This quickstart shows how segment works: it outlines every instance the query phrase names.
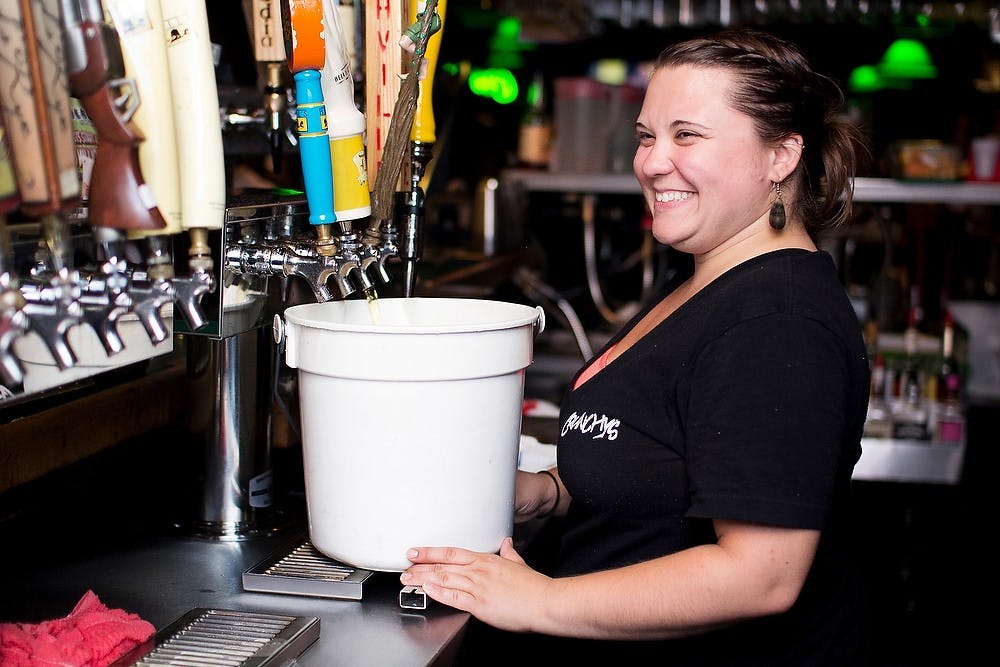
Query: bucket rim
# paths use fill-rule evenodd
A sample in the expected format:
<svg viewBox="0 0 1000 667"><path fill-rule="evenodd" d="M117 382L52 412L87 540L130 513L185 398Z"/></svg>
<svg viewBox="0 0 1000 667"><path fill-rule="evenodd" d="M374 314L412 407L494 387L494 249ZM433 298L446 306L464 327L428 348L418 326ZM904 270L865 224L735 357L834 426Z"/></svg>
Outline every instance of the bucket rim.
<svg viewBox="0 0 1000 667"><path fill-rule="evenodd" d="M287 322L303 327L342 332L381 334L428 334L467 333L513 329L536 324L540 318L539 307L494 299L475 299L460 297L380 297L377 301L383 303L394 303L406 301L416 301L442 303L465 303L474 302L478 304L493 305L515 310L523 310L523 315L470 322L422 324L412 324L339 322L311 317L303 314L331 304L343 307L353 303L367 304L361 300L301 304L287 308L284 317Z"/></svg>

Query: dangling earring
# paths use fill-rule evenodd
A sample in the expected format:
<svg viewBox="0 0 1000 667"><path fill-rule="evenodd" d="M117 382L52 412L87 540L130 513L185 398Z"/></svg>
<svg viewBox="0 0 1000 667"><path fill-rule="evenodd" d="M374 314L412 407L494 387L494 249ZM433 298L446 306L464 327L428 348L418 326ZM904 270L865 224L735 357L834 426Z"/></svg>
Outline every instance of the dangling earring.
<svg viewBox="0 0 1000 667"><path fill-rule="evenodd" d="M780 230L784 228L786 223L786 216L781 191L781 181L774 182L776 197L770 210L769 221L771 227L776 230Z"/></svg>

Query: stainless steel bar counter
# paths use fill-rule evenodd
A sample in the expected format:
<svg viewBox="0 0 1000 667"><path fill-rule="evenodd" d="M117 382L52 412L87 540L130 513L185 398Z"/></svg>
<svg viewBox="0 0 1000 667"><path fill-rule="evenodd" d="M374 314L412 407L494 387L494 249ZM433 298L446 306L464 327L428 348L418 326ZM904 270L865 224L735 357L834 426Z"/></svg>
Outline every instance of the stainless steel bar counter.
<svg viewBox="0 0 1000 667"><path fill-rule="evenodd" d="M470 615L429 601L426 611L400 608L398 574L374 572L364 583L361 601L243 591L242 574L257 564L301 546L306 539L305 511L281 512L283 528L268 535L234 542L193 536L170 520L187 495L186 480L170 474L169 465L136 448L123 459L102 460L81 470L0 497L0 622L33 623L66 616L89 588L105 605L137 614L161 631L193 609L204 608L319 618L319 639L299 655L296 664L306 667L452 664Z"/></svg>

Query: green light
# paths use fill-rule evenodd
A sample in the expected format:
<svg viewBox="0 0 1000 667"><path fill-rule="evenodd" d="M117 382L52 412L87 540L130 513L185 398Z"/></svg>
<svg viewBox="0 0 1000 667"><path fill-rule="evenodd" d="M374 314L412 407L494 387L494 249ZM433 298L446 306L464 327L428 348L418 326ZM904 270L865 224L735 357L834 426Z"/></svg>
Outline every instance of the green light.
<svg viewBox="0 0 1000 667"><path fill-rule="evenodd" d="M886 51L878 67L879 72L884 79L928 79L937 77L937 69L932 63L929 52L922 43L914 39L902 38L893 42Z"/></svg>
<svg viewBox="0 0 1000 667"><path fill-rule="evenodd" d="M851 91L861 93L878 91L885 87L883 80L875 65L862 65L855 68L850 75L848 84Z"/></svg>
<svg viewBox="0 0 1000 667"><path fill-rule="evenodd" d="M524 63L522 52L536 49L536 45L521 41L520 36L522 26L520 20L514 17L503 17L497 24L489 42L489 50L487 58L487 66L494 68L519 69Z"/></svg>
<svg viewBox="0 0 1000 667"><path fill-rule="evenodd" d="M529 84L525 94L525 102L527 107L534 107L538 104L543 93L542 86L540 82L536 80L532 80Z"/></svg>
<svg viewBox="0 0 1000 667"><path fill-rule="evenodd" d="M489 68L485 69L473 70L470 74L468 79L470 91L476 95L493 99L496 103L504 105L513 103L518 97L519 90L517 82L510 70L499 68Z"/></svg>
<svg viewBox="0 0 1000 667"><path fill-rule="evenodd" d="M534 48L534 46L525 43L520 40L521 25L518 19L511 17L507 17L500 20L490 40L489 45L491 51L512 52L517 52Z"/></svg>
<svg viewBox="0 0 1000 667"><path fill-rule="evenodd" d="M495 32L497 36L502 36L510 38L516 42L518 41L521 30L521 25L520 20L515 17L503 17L498 23Z"/></svg>

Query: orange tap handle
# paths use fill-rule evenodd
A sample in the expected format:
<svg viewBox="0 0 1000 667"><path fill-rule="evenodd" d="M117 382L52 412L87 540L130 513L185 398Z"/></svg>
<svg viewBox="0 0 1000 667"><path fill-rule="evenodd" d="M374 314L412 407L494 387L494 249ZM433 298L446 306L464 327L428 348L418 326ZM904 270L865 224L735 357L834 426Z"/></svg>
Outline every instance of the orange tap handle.
<svg viewBox="0 0 1000 667"><path fill-rule="evenodd" d="M324 67L325 53L325 46L323 24L323 8L321 0L290 0L286 3L282 3L283 19L283 31L285 38L285 49L289 68L292 74L307 70L320 70ZM287 17L283 14L287 11Z"/></svg>

